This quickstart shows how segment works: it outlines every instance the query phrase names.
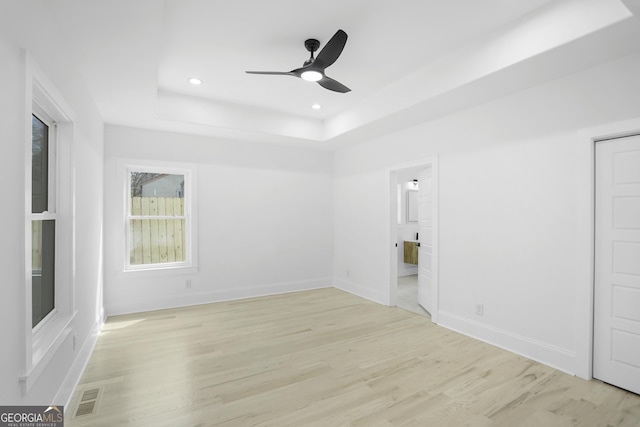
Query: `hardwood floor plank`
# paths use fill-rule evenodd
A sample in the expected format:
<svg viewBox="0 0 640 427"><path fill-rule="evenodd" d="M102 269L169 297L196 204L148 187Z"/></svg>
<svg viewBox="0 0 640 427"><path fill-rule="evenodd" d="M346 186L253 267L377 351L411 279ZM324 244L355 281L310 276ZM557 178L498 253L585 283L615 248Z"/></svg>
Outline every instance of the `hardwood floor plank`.
<svg viewBox="0 0 640 427"><path fill-rule="evenodd" d="M432 324L427 317L396 308L385 307L335 289L319 290L113 317L109 318L67 412L66 423L70 427L97 426L296 426L479 426L640 426L640 397L597 381L584 381L508 352ZM84 390L100 389L93 414L73 417Z"/></svg>

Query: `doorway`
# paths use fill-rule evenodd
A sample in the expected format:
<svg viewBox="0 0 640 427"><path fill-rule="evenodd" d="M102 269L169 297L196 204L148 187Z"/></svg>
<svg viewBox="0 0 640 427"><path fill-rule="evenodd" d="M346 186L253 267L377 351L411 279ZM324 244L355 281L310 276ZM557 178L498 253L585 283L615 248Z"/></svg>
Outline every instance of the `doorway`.
<svg viewBox="0 0 640 427"><path fill-rule="evenodd" d="M436 192L437 167L435 159L390 169L390 275L389 298L390 304L429 317L435 322L437 314L437 221Z"/></svg>

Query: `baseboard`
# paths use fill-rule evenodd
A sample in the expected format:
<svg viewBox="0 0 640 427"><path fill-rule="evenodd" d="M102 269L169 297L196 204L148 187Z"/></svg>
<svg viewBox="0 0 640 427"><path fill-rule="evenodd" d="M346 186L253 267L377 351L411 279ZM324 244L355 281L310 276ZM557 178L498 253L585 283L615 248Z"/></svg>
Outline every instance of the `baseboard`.
<svg viewBox="0 0 640 427"><path fill-rule="evenodd" d="M99 333L104 323L102 317L96 322L76 357L53 401L55 403L62 403L67 411L68 409L74 392L83 374L90 359L98 339Z"/></svg>
<svg viewBox="0 0 640 427"><path fill-rule="evenodd" d="M576 353L565 349L516 334L459 316L439 311L438 316L438 325L488 343L495 346L530 359L575 376L576 358Z"/></svg>
<svg viewBox="0 0 640 427"><path fill-rule="evenodd" d="M378 303L384 305L389 305L389 295L376 291L353 282L342 279L335 278L333 282L333 286L338 289L348 292L355 295Z"/></svg>
<svg viewBox="0 0 640 427"><path fill-rule="evenodd" d="M165 295L143 301L125 301L109 304L106 308L107 316L144 312L165 309L198 305L234 300L274 295L331 287L332 283L332 278L321 278L319 279L265 284L248 287L228 289L196 293L187 293L175 295Z"/></svg>

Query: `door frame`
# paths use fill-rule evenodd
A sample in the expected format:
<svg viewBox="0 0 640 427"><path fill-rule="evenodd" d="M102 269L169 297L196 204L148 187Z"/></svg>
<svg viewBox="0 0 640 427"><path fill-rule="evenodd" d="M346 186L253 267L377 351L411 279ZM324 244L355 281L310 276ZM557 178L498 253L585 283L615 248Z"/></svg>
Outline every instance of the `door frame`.
<svg viewBox="0 0 640 427"><path fill-rule="evenodd" d="M397 194L398 174L409 169L425 169L430 167L432 176L433 212L433 225L432 280L432 299L433 303L431 317L432 323L437 323L439 308L439 226L438 205L439 201L438 192L439 183L438 172L438 157L434 156L399 164L387 168L387 173L389 185L387 218L388 228L388 255L389 275L388 296L389 306L397 306L397 300L398 249L396 245L397 241Z"/></svg>
<svg viewBox="0 0 640 427"><path fill-rule="evenodd" d="M595 253L595 146L598 141L635 135L640 133L640 118L591 128L578 132L577 159L576 217L576 270L577 288L575 305L574 330L576 332L575 375L581 378L589 380L593 378L594 331Z"/></svg>

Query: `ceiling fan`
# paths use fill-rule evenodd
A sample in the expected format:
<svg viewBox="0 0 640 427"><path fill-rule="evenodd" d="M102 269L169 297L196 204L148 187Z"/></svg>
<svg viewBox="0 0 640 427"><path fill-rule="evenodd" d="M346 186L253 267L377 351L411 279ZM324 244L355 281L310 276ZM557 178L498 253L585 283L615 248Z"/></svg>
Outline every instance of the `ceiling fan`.
<svg viewBox="0 0 640 427"><path fill-rule="evenodd" d="M287 75L301 78L308 81L315 81L324 88L337 92L344 93L351 91L348 87L331 78L326 76L325 69L333 64L339 57L347 41L347 34L342 30L338 30L318 54L314 59L314 54L318 49L320 45L319 41L315 39L307 39L304 44L306 48L310 53L310 58L305 61L302 67L287 72L267 71L245 71L249 74L278 75Z"/></svg>

